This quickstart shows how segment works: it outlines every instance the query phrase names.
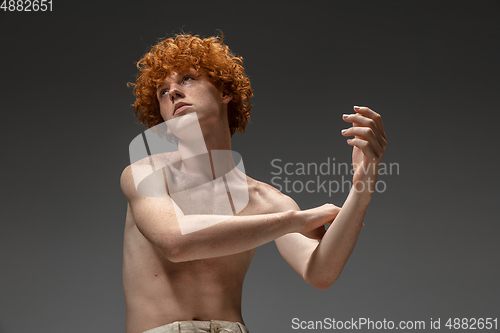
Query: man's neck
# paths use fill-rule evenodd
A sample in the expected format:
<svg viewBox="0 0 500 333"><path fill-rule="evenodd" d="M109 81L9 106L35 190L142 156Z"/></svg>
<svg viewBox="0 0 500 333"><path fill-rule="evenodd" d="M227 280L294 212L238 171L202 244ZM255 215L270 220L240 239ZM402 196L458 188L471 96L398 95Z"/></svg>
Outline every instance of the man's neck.
<svg viewBox="0 0 500 333"><path fill-rule="evenodd" d="M194 175L203 177L207 179L215 179L235 168L235 164L232 157L231 150L231 136L228 128L216 128L209 131L202 129L203 136L191 137L191 140L179 140L178 148L182 163L180 170L189 175Z"/></svg>

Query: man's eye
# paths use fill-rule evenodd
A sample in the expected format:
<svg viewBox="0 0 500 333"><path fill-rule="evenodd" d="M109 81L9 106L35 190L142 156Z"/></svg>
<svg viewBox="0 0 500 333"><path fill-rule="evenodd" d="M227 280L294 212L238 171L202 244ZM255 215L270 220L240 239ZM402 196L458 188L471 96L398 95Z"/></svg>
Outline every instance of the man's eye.
<svg viewBox="0 0 500 333"><path fill-rule="evenodd" d="M191 80L193 80L193 78L189 76L185 76L183 80L185 82Z"/></svg>
<svg viewBox="0 0 500 333"><path fill-rule="evenodd" d="M162 96L162 97L166 95L166 93L167 95L169 91L167 90L163 90L160 92L160 96Z"/></svg>

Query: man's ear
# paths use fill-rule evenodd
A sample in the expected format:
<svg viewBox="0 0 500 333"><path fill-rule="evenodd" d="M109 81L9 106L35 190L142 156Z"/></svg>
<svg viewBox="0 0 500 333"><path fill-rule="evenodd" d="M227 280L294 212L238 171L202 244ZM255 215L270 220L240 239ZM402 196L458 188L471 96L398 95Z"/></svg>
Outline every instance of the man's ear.
<svg viewBox="0 0 500 333"><path fill-rule="evenodd" d="M222 101L224 104L228 104L233 98L233 95L226 90L224 89L222 92Z"/></svg>

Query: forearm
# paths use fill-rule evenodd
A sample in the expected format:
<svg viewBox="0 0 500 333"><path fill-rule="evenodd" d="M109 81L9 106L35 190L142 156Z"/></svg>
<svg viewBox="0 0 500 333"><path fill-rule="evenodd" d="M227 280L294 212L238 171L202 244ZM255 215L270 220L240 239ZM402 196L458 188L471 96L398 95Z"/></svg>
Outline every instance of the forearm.
<svg viewBox="0 0 500 333"><path fill-rule="evenodd" d="M160 248L165 255L171 260L177 262L225 256L246 251L257 247L273 240L285 234L296 231L298 222L294 218L295 212L288 211L279 213L258 215L244 216L189 215L179 218L177 223L190 225L198 223L205 223L212 226L196 231L182 234L178 228L174 229L164 236ZM221 218L225 220L213 225L214 220L219 222Z"/></svg>
<svg viewBox="0 0 500 333"><path fill-rule="evenodd" d="M304 278L313 285L321 289L325 289L336 281L353 250L359 235L367 208L372 194L367 191L357 191L353 187L339 213L310 257L308 261Z"/></svg>

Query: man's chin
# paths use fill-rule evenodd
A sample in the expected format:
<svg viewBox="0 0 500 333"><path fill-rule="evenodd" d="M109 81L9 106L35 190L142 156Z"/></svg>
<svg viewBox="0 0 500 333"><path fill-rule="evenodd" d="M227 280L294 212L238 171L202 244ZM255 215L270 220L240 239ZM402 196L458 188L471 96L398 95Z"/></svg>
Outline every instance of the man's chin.
<svg viewBox="0 0 500 333"><path fill-rule="evenodd" d="M189 137L190 138L197 135L201 135L201 130L197 114L193 111L186 114L182 113L174 116L173 118L166 122L169 130L172 133L180 139Z"/></svg>

